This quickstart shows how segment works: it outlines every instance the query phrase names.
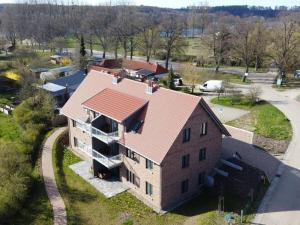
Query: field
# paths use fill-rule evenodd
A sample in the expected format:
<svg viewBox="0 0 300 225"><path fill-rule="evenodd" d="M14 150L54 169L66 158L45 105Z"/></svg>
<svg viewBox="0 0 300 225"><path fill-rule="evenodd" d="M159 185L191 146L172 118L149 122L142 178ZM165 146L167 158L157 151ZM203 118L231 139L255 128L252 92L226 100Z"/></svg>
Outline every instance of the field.
<svg viewBox="0 0 300 225"><path fill-rule="evenodd" d="M238 103L231 104L233 103L230 97L220 97L219 99L217 98L212 99L212 103L221 105L243 109L250 111L251 112L236 120L230 121L226 124L233 126L243 129L255 132L255 133L277 140L290 140L292 136L292 128L290 123L283 113L273 106L267 102L263 101L253 106L244 100Z"/></svg>

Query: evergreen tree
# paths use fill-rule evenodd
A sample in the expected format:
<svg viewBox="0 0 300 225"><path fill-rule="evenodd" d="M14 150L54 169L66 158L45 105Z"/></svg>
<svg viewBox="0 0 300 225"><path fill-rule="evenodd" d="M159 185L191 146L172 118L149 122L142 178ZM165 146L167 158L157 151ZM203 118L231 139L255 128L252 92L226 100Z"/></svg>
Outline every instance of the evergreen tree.
<svg viewBox="0 0 300 225"><path fill-rule="evenodd" d="M80 55L83 57L85 57L86 53L84 39L83 35L81 35L80 46Z"/></svg>
<svg viewBox="0 0 300 225"><path fill-rule="evenodd" d="M174 90L176 89L174 83L174 79L175 75L172 66L171 68L168 75L167 87L170 89Z"/></svg>

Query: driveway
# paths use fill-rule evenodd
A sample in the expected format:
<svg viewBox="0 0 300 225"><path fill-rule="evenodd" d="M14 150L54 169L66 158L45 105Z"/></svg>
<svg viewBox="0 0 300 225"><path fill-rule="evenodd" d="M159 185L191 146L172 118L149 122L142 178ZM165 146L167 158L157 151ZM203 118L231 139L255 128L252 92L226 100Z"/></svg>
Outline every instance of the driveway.
<svg viewBox="0 0 300 225"><path fill-rule="evenodd" d="M295 100L293 97L300 93L300 89L296 90L283 92L279 92L266 85L261 85L263 91L262 98L268 101L282 111L288 118L290 120L293 127L293 137L282 163L277 172L277 176L273 181L263 201L262 202L257 215L252 224L281 225L300 225L300 148L300 103Z"/></svg>

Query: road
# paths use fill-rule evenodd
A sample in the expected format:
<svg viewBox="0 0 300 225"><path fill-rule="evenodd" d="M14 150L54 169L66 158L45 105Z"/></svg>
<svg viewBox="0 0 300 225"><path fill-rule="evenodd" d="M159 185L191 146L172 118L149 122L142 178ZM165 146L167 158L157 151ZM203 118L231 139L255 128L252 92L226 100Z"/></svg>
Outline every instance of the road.
<svg viewBox="0 0 300 225"><path fill-rule="evenodd" d="M300 133L300 103L295 100L294 97L300 94L300 90L293 90L282 92L278 92L269 86L261 85L263 91L262 98L268 101L283 112L291 122L293 129L293 137L281 165L278 169L277 173L278 177L273 180L270 187L261 204L257 215L252 224L278 225L300 225L300 139L299 141Z"/></svg>

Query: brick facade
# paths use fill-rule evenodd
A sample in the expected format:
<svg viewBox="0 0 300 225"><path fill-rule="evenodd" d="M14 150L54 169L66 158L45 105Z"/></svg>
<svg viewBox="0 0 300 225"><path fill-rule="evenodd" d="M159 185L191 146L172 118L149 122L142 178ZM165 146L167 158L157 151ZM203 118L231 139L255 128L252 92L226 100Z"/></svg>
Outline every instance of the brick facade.
<svg viewBox="0 0 300 225"><path fill-rule="evenodd" d="M139 162L127 157L126 156L126 148L120 144L119 150L124 156L123 163L120 167L120 180L128 186L134 195L157 211L170 208L190 198L199 193L201 187L198 183L198 179L199 173L204 172L208 176L212 171L219 159L221 146L222 136L220 129L212 120L201 106L198 106L191 115L184 128L190 128L190 141L183 143L183 130L179 132L178 136L160 166L154 163L151 170L146 168L146 158L139 154ZM87 133L76 127L73 127L72 120L69 118L70 140L71 148L76 149L74 145L74 136L87 145L91 145L91 138ZM139 187L127 180L127 169L136 175L139 181ZM182 155L189 155L189 164L186 168L182 168ZM152 184L153 188L153 192L152 196L146 195L146 182ZM186 193L181 193L181 189L182 181L188 179L188 189ZM201 124L207 122L207 134L201 137ZM206 158L201 161L199 159L200 149L206 148ZM119 133L121 138L124 128L120 123L119 126Z"/></svg>

